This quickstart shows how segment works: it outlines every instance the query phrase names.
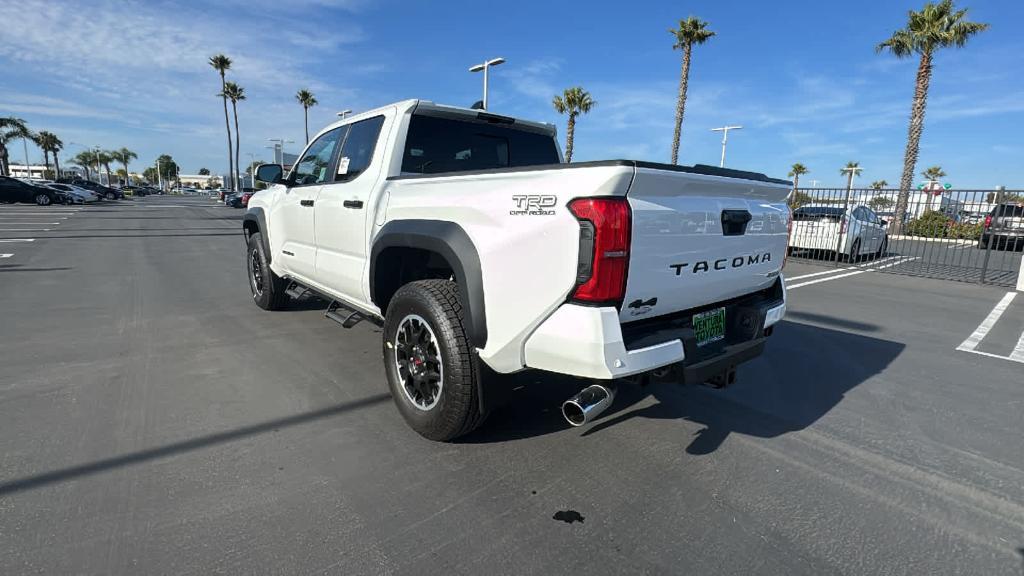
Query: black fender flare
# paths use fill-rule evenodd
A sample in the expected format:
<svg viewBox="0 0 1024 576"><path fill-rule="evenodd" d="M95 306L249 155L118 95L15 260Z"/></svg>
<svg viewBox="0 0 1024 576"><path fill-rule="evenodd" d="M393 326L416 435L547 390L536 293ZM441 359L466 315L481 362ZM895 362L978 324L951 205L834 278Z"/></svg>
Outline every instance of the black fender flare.
<svg viewBox="0 0 1024 576"><path fill-rule="evenodd" d="M248 225L253 222L260 233L261 241L268 264L272 261L272 254L270 250L268 238L268 233L265 214L262 208L254 207L247 210L242 219L242 225L246 240L247 242L249 237Z"/></svg>
<svg viewBox="0 0 1024 576"><path fill-rule="evenodd" d="M432 251L441 255L452 267L456 280L460 287L459 296L462 301L468 337L475 347L482 348L486 345L487 333L484 293L479 255L471 239L462 227L453 222L434 220L396 220L388 223L381 229L374 240L371 252L369 277L371 299L379 306L375 284L375 276L378 257L383 250L394 247L408 247Z"/></svg>

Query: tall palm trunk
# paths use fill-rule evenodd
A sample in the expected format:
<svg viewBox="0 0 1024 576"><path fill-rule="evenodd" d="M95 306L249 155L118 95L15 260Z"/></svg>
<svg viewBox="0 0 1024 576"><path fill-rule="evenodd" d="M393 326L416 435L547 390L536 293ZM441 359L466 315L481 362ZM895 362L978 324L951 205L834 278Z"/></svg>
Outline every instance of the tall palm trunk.
<svg viewBox="0 0 1024 576"><path fill-rule="evenodd" d="M900 183L900 189L894 213L895 219L893 233L898 234L902 232L904 218L908 207L910 190L913 182L914 172L919 153L919 144L923 129L927 97L932 71L932 53L927 51L922 53L916 77L915 90L911 113L903 170Z"/></svg>
<svg viewBox="0 0 1024 576"><path fill-rule="evenodd" d="M304 105L304 115L305 135L305 139L307 146L309 142L308 117L308 107ZM283 152L282 155L283 158Z"/></svg>
<svg viewBox="0 0 1024 576"><path fill-rule="evenodd" d="M234 117L235 131L235 168L236 172L234 173L239 179L239 189L241 189L240 166L240 137L237 110L237 103L232 99L232 108Z"/></svg>
<svg viewBox="0 0 1024 576"><path fill-rule="evenodd" d="M0 175L9 176L9 156L8 151L5 145L0 144Z"/></svg>
<svg viewBox="0 0 1024 576"><path fill-rule="evenodd" d="M124 167L125 173L125 183L130 185L130 181L129 164L127 161L123 161L122 163Z"/></svg>
<svg viewBox="0 0 1024 576"><path fill-rule="evenodd" d="M671 162L673 165L678 164L678 153L681 135L681 128L684 116L686 98L687 94L688 78L691 62L692 44L688 43L684 48L681 69L681 73L675 117L675 124L671 156Z"/></svg>
<svg viewBox="0 0 1024 576"><path fill-rule="evenodd" d="M235 186L235 178L234 165L232 153L232 138L227 104L226 87L226 80L224 72L221 70L222 88L222 96L224 111L226 131L227 131L228 154L230 181L230 190L238 190Z"/></svg>
<svg viewBox="0 0 1024 576"><path fill-rule="evenodd" d="M576 114L571 112L568 117L566 140L566 162L571 163L573 151L574 141L575 118Z"/></svg>
<svg viewBox="0 0 1024 576"><path fill-rule="evenodd" d="M799 174L795 174L794 177L794 189L793 187L794 195L799 189Z"/></svg>
<svg viewBox="0 0 1024 576"><path fill-rule="evenodd" d="M49 162L49 151L45 149L43 150L44 154L44 159L45 171L48 172L50 171Z"/></svg>
<svg viewBox="0 0 1024 576"><path fill-rule="evenodd" d="M55 179L60 179L61 175L60 166L58 156L58 151L54 150L53 152L55 168Z"/></svg>
<svg viewBox="0 0 1024 576"><path fill-rule="evenodd" d="M103 163L104 168L107 178L107 186L110 186L111 182L111 174L109 166L109 163L105 163L104 165Z"/></svg>

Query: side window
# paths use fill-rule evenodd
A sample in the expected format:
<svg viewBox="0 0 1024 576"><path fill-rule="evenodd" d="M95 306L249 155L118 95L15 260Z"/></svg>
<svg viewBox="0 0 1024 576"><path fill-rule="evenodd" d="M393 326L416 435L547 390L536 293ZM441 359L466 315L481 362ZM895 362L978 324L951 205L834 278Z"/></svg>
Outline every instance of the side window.
<svg viewBox="0 0 1024 576"><path fill-rule="evenodd" d="M353 180L369 167L384 120L384 116L378 116L351 124L348 135L344 142L337 166L335 181L344 182Z"/></svg>
<svg viewBox="0 0 1024 576"><path fill-rule="evenodd" d="M864 208L865 219L870 223L875 224L879 223L877 216L870 208Z"/></svg>
<svg viewBox="0 0 1024 576"><path fill-rule="evenodd" d="M862 221L864 220L862 207L858 207L854 209L852 213L852 217L857 220Z"/></svg>
<svg viewBox="0 0 1024 576"><path fill-rule="evenodd" d="M340 127L326 133L312 143L292 169L290 180L297 186L321 183L330 179L329 174L331 159L342 135L345 127Z"/></svg>

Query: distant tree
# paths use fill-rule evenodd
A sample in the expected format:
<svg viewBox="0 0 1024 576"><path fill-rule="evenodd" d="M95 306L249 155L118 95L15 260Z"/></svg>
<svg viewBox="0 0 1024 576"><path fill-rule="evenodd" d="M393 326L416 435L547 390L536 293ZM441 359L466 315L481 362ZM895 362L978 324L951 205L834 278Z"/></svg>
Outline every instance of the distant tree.
<svg viewBox="0 0 1024 576"><path fill-rule="evenodd" d="M859 166L859 162L849 161L846 166L840 169L840 174L848 176L848 193L852 188L853 179L858 176L863 169Z"/></svg>
<svg viewBox="0 0 1024 576"><path fill-rule="evenodd" d="M318 102L313 93L306 89L301 89L296 93L295 98L302 106L304 110L304 119L306 143L309 144L308 113L308 109L318 104Z"/></svg>
<svg viewBox="0 0 1024 576"><path fill-rule="evenodd" d="M870 200L868 204L871 209L877 212L881 211L885 211L892 207L894 203L893 200L884 196L875 196Z"/></svg>
<svg viewBox="0 0 1024 576"><path fill-rule="evenodd" d="M881 180L875 181L871 183L870 188L874 190L880 190L885 189L889 184L885 179Z"/></svg>
<svg viewBox="0 0 1024 576"><path fill-rule="evenodd" d="M201 175L210 175L210 170L207 168L203 167L199 169L198 174Z"/></svg>
<svg viewBox="0 0 1024 576"><path fill-rule="evenodd" d="M138 158L138 156L135 152L123 147L120 149L115 151L111 151L110 154L115 157L117 161L121 162L123 166L125 175L124 179L126 183L130 183L129 176L130 173L129 168L130 161Z"/></svg>
<svg viewBox="0 0 1024 576"><path fill-rule="evenodd" d="M813 198L807 193L795 189L790 196L789 206L794 210L799 207L813 202Z"/></svg>
<svg viewBox="0 0 1024 576"><path fill-rule="evenodd" d="M170 155L162 154L157 158L156 163L159 168L159 173L163 180L169 182L173 182L177 180L177 176L180 171L180 167L173 159Z"/></svg>
<svg viewBox="0 0 1024 576"><path fill-rule="evenodd" d="M104 168L104 171L107 177L107 186L112 182L110 166L111 163L117 160L115 153L116 152L100 150L95 152L97 163Z"/></svg>
<svg viewBox="0 0 1024 576"><path fill-rule="evenodd" d="M573 87L564 90L562 95L557 95L552 99L553 106L559 114L568 114L566 141L566 162L571 163L574 144L574 135L576 119L579 114L586 114L598 103L592 99L590 94L581 87Z"/></svg>
<svg viewBox="0 0 1024 576"><path fill-rule="evenodd" d="M938 182L947 175L940 166L933 166L928 168L920 174L927 180Z"/></svg>
<svg viewBox="0 0 1024 576"><path fill-rule="evenodd" d="M232 176L237 178L237 170L240 170L240 136L237 109L237 102L247 99L243 88L233 82L227 82L225 86L225 93L232 104L235 128L235 155L234 164L236 171ZM241 187L240 181L237 186Z"/></svg>
<svg viewBox="0 0 1024 576"><path fill-rule="evenodd" d="M679 87L676 106L675 122L671 155L671 164L678 164L678 152L680 144L682 123L684 116L687 95L688 79L691 64L692 46L704 43L717 34L707 29L709 23L690 15L687 19L679 21L679 26L675 29L669 29L669 33L675 36L676 41L673 45L673 49L681 49L683 52Z"/></svg>
<svg viewBox="0 0 1024 576"><path fill-rule="evenodd" d="M13 117L8 117L4 118L0 118L0 175L6 176L10 176L9 161L9 154L7 145L13 140L20 138L28 138L32 135L24 120Z"/></svg>
<svg viewBox="0 0 1024 576"><path fill-rule="evenodd" d="M800 176L809 173L809 169L801 163L794 163L792 166L788 176L794 178L794 190L799 190L799 180Z"/></svg>
<svg viewBox="0 0 1024 576"><path fill-rule="evenodd" d="M91 168L95 166L95 159L93 151L88 150L86 151L82 151L72 158L71 163L84 169L86 180L90 180Z"/></svg>
<svg viewBox="0 0 1024 576"><path fill-rule="evenodd" d="M894 234L901 231L913 180L913 175L918 157L934 55L940 49L950 47L962 48L971 37L987 29L989 24L966 21L967 10L956 10L952 0L941 0L937 3L927 2L921 11L909 11L906 27L895 31L891 37L876 46L876 52L888 51L898 58L905 58L917 54L919 58L916 79L899 193L895 211Z"/></svg>
<svg viewBox="0 0 1024 576"><path fill-rule="evenodd" d="M232 139L227 104L227 96L225 92L226 86L226 71L231 68L232 62L230 58L223 54L218 54L209 58L208 63L219 73L222 84L222 89L219 95L222 97L228 147L229 174L235 174L232 153ZM235 189L233 175L231 179L230 189Z"/></svg>
<svg viewBox="0 0 1024 576"><path fill-rule="evenodd" d="M41 131L35 134L33 140L36 144L44 153L44 163L48 172L50 169L49 157L51 152L53 153L56 166L56 173L59 173L59 164L57 158L57 152L62 148L63 144L57 136L51 132L45 131Z"/></svg>

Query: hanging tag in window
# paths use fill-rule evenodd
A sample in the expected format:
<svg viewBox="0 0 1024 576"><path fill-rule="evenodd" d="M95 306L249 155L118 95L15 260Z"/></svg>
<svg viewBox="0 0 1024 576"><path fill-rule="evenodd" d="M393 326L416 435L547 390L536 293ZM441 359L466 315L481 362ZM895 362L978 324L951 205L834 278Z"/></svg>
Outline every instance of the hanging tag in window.
<svg viewBox="0 0 1024 576"><path fill-rule="evenodd" d="M348 169L350 161L350 157L341 157L338 164L337 175L345 175L348 173Z"/></svg>

